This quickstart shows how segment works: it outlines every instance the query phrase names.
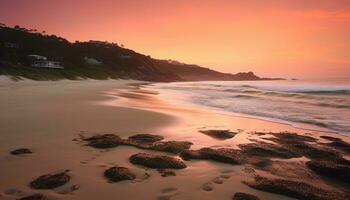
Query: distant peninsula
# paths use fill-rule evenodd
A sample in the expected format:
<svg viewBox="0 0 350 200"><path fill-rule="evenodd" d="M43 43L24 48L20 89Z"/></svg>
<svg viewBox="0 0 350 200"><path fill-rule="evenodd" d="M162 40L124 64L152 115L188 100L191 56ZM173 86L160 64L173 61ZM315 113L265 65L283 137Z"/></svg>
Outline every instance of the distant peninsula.
<svg viewBox="0 0 350 200"><path fill-rule="evenodd" d="M54 35L49 35L44 32L39 32L34 29L28 29L17 26L13 27L9 27L4 24L0 24L0 75L9 75L16 79L25 78L36 80L55 80L68 79L72 80L83 79L96 79L100 80L109 79L130 79L160 82L185 81L231 81L254 80L277 80L275 79L258 77L252 72L232 74L228 73L223 73L196 65L186 64L171 60L163 60L155 59L126 48L122 45L107 42L90 40L86 42L81 42L77 41L73 43L61 37Z"/></svg>

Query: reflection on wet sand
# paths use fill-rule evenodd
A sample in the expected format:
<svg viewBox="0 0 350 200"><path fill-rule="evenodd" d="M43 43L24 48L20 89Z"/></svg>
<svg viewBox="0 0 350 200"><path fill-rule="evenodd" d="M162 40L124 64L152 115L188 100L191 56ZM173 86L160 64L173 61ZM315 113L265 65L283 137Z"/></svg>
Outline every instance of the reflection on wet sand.
<svg viewBox="0 0 350 200"><path fill-rule="evenodd" d="M182 151L181 158L192 161L188 168L192 168L192 164L200 162L204 164L196 169L197 176L205 176L207 168L213 167L220 171L228 168L231 173L240 174L240 178L235 177L228 186L224 184L232 175L220 175L204 183L200 188L206 192L212 192L219 196L218 192L213 192L216 187L232 187L232 185L243 187L242 191L254 194L263 199L288 199L288 197L276 196L265 192L270 192L295 198L310 198L311 196L315 199L337 199L348 198L344 192L349 192L342 178L337 178L338 171L345 173L350 172L350 161L346 160L349 152L340 151L329 147L324 138L336 138L349 147L349 138L339 135L314 131L305 131L283 124L247 118L236 117L210 112L194 107L173 105L164 98L160 99L157 91L151 91L139 85L131 89L119 90L108 94L120 97L103 103L110 106L124 106L164 113L177 117L177 122L162 129L161 133L164 137L174 140L185 140L193 143L190 152ZM323 160L327 162L332 162L336 165L342 165L334 171L335 175L330 175L331 179L324 179L324 175L307 167L306 163L315 160ZM246 184L251 188L244 186L247 181L255 177L264 177L272 183L281 184L272 191ZM220 140L207 134L204 130L220 131L215 134L223 134L229 130L235 131L235 135ZM302 183L305 190L293 186ZM178 195L179 199L185 198L187 194ZM229 163L227 165L219 165L215 162ZM278 178L282 178L286 182L280 183ZM311 185L317 185L321 188L315 188ZM233 163L229 160L239 159ZM198 161L200 160L212 160L210 161ZM282 192L287 189L290 192ZM239 157L235 158L238 152Z"/></svg>

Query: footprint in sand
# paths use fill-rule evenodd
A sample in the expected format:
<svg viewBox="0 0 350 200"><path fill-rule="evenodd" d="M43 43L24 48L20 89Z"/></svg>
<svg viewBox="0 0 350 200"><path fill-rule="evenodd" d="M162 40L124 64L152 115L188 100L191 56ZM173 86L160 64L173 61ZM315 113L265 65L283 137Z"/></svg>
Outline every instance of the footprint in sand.
<svg viewBox="0 0 350 200"><path fill-rule="evenodd" d="M224 170L220 171L221 175L220 174L220 178L227 179L228 179L232 176L230 175L228 175L234 171L229 169L228 170Z"/></svg>
<svg viewBox="0 0 350 200"><path fill-rule="evenodd" d="M70 194L79 189L80 187L80 185L76 184L74 184L70 186L65 186L61 188L59 188L61 189L57 191L57 193L62 194Z"/></svg>
<svg viewBox="0 0 350 200"><path fill-rule="evenodd" d="M141 176L143 177L137 178L131 181L133 183L139 183L144 181L150 178L152 176L148 173L145 173Z"/></svg>
<svg viewBox="0 0 350 200"><path fill-rule="evenodd" d="M221 177L217 177L213 179L212 182L216 184L223 184L224 182L224 181Z"/></svg>
<svg viewBox="0 0 350 200"><path fill-rule="evenodd" d="M169 193L177 191L177 188L173 187L166 187L168 188L163 188L161 191L161 193Z"/></svg>
<svg viewBox="0 0 350 200"><path fill-rule="evenodd" d="M219 176L224 179L228 179L232 176L229 175L223 174Z"/></svg>
<svg viewBox="0 0 350 200"><path fill-rule="evenodd" d="M211 182L204 183L201 187L202 190L207 191L211 191L215 189L214 184L223 184L226 180L227 179L228 179L232 176L229 174L233 172L233 170L222 170L220 171L221 175L217 177L215 177L215 178L211 180Z"/></svg>
<svg viewBox="0 0 350 200"><path fill-rule="evenodd" d="M210 191L214 190L214 186L213 183L209 182L208 183L204 183L201 187L202 190L206 191Z"/></svg>
<svg viewBox="0 0 350 200"><path fill-rule="evenodd" d="M158 200L168 200L170 199L177 194L178 189L174 187L166 187L168 188L163 188L161 191L162 195L158 196L157 199Z"/></svg>

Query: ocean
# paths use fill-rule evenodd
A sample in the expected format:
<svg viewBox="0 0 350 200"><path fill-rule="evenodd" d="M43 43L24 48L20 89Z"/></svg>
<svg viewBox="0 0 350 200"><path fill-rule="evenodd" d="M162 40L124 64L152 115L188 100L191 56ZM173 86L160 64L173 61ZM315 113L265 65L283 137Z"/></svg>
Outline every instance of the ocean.
<svg viewBox="0 0 350 200"><path fill-rule="evenodd" d="M176 104L198 106L218 112L238 116L255 118L289 124L299 128L309 129L321 131L331 131L346 134L350 134L350 80L325 80L321 81L311 80L282 80L280 81L218 81L196 82L185 82L163 83L152 84L150 87L159 91L161 98Z"/></svg>

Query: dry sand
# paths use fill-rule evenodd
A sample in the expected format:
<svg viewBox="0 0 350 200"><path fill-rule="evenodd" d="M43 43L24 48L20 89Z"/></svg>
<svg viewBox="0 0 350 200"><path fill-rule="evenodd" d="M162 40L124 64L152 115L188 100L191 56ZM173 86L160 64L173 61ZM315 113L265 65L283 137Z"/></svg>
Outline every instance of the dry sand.
<svg viewBox="0 0 350 200"><path fill-rule="evenodd" d="M101 150L91 148L72 140L80 135L93 135L99 133L112 133L124 137L139 133L150 133L162 135L168 140L182 140L194 142L193 149L198 149L202 147L228 147L237 148L238 144L247 143L260 138L250 133L254 131L289 131L316 136L333 134L300 130L287 125L246 118L234 117L205 111L197 108L181 107L172 105L161 99L157 98L157 92L141 89L136 85L142 82L121 80L96 81L92 80L80 81L37 82L28 80L15 82L1 78L0 83L0 195L0 199L16 199L30 194L39 193L44 194L51 199L82 199L86 200L139 199L231 199L235 192L245 192L256 195L262 199L277 200L292 199L284 196L263 192L249 188L241 181L251 179L252 175L247 166L241 165L236 166L203 160L191 161L186 161L188 168L181 170L175 170L177 175L170 177L163 177L155 170L144 168L130 164L128 159L133 153L148 152L157 154L172 155L166 153L154 152L127 146L119 146L113 149ZM53 190L32 190L28 185L30 181L44 174L64 171L70 169L71 180L65 185ZM127 167L137 175L137 179L133 181L126 181L110 184L103 176L103 171L111 166L120 166ZM228 129L239 132L233 139L220 141L198 132L204 129ZM23 147L33 149L33 154L18 156L9 155L10 150ZM317 180L317 184L328 189L333 189L324 182ZM201 188L208 186L212 187L213 191L206 191ZM78 189L74 191L70 188L76 184ZM214 182L219 179L224 182L220 184ZM347 141L347 137L337 135ZM295 162L304 162L303 158ZM284 170L289 171L288 165ZM308 180L312 183L312 177Z"/></svg>

